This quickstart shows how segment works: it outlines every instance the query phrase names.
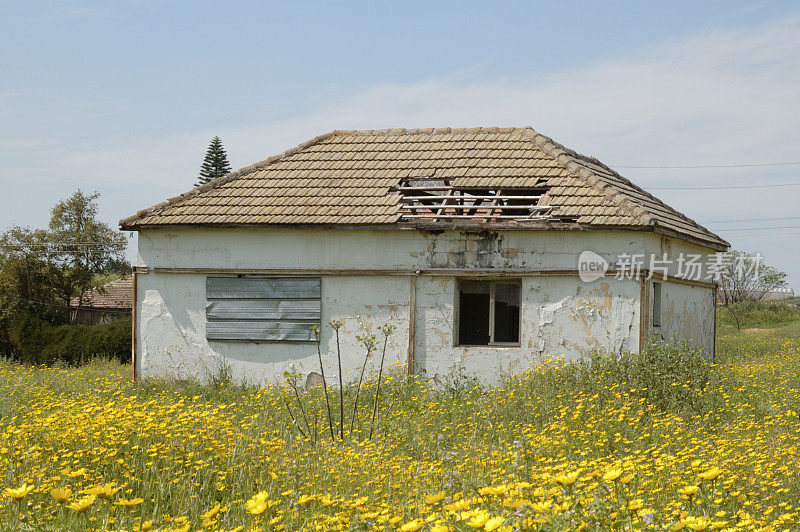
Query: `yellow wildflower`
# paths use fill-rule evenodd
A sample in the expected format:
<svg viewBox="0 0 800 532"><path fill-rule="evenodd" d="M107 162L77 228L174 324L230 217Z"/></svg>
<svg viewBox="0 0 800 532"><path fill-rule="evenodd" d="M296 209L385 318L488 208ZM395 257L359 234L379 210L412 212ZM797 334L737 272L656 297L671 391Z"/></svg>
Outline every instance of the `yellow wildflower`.
<svg viewBox="0 0 800 532"><path fill-rule="evenodd" d="M425 504L432 505L441 502L445 497L445 493L444 491L433 494L427 495L425 498Z"/></svg>
<svg viewBox="0 0 800 532"><path fill-rule="evenodd" d="M491 532L498 529L502 524L504 520L502 517L493 517L488 519L484 525L484 530Z"/></svg>
<svg viewBox="0 0 800 532"><path fill-rule="evenodd" d="M246 502L245 507L246 511L252 514L258 515L263 514L266 510L268 505L266 501L268 496L268 491L263 491L254 495Z"/></svg>
<svg viewBox="0 0 800 532"><path fill-rule="evenodd" d="M507 499L502 503L506 508L515 509L520 508L526 505L530 506L533 503L527 499Z"/></svg>
<svg viewBox="0 0 800 532"><path fill-rule="evenodd" d="M688 516L680 521L683 524L695 532L701 532L707 529L710 523L706 518L702 517L694 517Z"/></svg>
<svg viewBox="0 0 800 532"><path fill-rule="evenodd" d="M635 511L640 509L644 507L643 500L641 499L632 499L628 504L627 509L630 511Z"/></svg>
<svg viewBox="0 0 800 532"><path fill-rule="evenodd" d="M22 487L16 488L6 488L3 493L4 496L15 500L21 500L25 498L34 488L34 486L23 483Z"/></svg>
<svg viewBox="0 0 800 532"><path fill-rule="evenodd" d="M722 474L722 470L715 466L703 472L698 475L701 479L709 481L713 481Z"/></svg>
<svg viewBox="0 0 800 532"><path fill-rule="evenodd" d="M116 487L116 483L112 482L101 485L92 486L83 490L83 493L89 495L95 495L101 498L105 499L109 499L117 492L122 488Z"/></svg>
<svg viewBox="0 0 800 532"><path fill-rule="evenodd" d="M97 497L97 495L93 494L89 494L76 501L71 504L67 505L66 507L76 512L81 513L85 511L93 504Z"/></svg>
<svg viewBox="0 0 800 532"><path fill-rule="evenodd" d="M560 484L564 486L570 486L574 484L580 475L580 470L569 473L566 473L555 476L552 480L554 482Z"/></svg>
<svg viewBox="0 0 800 532"><path fill-rule="evenodd" d="M550 508L552 504L552 500L547 500L545 501L532 503L531 506L536 512L540 513L544 513Z"/></svg>
<svg viewBox="0 0 800 532"><path fill-rule="evenodd" d="M398 529L402 532L415 532L421 529L425 522L424 520L420 519L415 519L404 524Z"/></svg>
<svg viewBox="0 0 800 532"><path fill-rule="evenodd" d="M66 487L57 488L51 489L49 493L54 500L59 503L64 503L72 496L72 492L70 488Z"/></svg>
<svg viewBox="0 0 800 532"><path fill-rule="evenodd" d="M483 528L490 518L489 514L485 512L481 512L471 517L467 524L473 528Z"/></svg>
<svg viewBox="0 0 800 532"><path fill-rule="evenodd" d="M214 506L206 512L201 515L204 520L211 520L215 518L219 514L220 510L220 503L216 502Z"/></svg>
<svg viewBox="0 0 800 532"><path fill-rule="evenodd" d="M613 468L606 471L602 478L603 480L608 482L617 480L621 476L622 472L622 467Z"/></svg>
<svg viewBox="0 0 800 532"><path fill-rule="evenodd" d="M142 503L143 499L139 497L131 499L126 499L122 498L117 501L113 504L123 506L127 508L130 508Z"/></svg>
<svg viewBox="0 0 800 532"><path fill-rule="evenodd" d="M71 468L61 469L61 473L72 478L76 478L82 476L86 473L86 469L84 468L80 468L80 469L73 471Z"/></svg>

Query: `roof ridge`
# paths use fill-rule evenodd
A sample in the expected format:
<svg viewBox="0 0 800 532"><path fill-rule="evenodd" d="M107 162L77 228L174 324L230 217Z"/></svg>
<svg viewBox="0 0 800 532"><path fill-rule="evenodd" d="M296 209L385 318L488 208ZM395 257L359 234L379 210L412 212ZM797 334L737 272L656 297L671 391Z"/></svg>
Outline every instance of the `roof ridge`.
<svg viewBox="0 0 800 532"><path fill-rule="evenodd" d="M582 157L581 155L555 141L551 138L530 128L531 139L538 147L552 156L566 169L573 175L580 178L589 185L600 191L605 197L630 214L645 225L656 226L656 218L642 208L628 199L623 197L607 183L572 161L569 157Z"/></svg>
<svg viewBox="0 0 800 532"><path fill-rule="evenodd" d="M240 177L262 169L271 164L320 142L335 135L335 131L320 135L278 154L261 161L221 176L182 194L170 198L160 203L139 211L133 215L120 220L119 225L124 227L145 216L156 214L160 211L177 203L194 197L209 190L215 189Z"/></svg>
<svg viewBox="0 0 800 532"><path fill-rule="evenodd" d="M343 136L348 135L399 135L422 134L454 134L477 133L522 133L534 130L531 126L511 127L480 127L462 127L456 128L450 127L432 128L416 128L412 129L400 128L391 128L367 130L335 130L329 135Z"/></svg>

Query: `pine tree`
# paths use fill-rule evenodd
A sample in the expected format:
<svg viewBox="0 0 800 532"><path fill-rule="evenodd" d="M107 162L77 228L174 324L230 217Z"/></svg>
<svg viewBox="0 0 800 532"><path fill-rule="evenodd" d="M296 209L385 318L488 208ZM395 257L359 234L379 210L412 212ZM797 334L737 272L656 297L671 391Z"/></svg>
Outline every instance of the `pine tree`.
<svg viewBox="0 0 800 532"><path fill-rule="evenodd" d="M228 161L226 152L219 137L215 136L212 140L206 153L205 158L200 171L199 180L196 186L204 184L218 177L225 175L232 170Z"/></svg>

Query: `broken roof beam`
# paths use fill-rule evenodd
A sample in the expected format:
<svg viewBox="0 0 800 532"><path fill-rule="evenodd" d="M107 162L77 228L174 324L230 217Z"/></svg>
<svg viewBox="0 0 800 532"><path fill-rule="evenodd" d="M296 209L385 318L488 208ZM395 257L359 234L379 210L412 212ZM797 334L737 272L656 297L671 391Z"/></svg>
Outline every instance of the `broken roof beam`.
<svg viewBox="0 0 800 532"><path fill-rule="evenodd" d="M433 214L415 214L403 215L403 219L407 219L411 218L416 219L426 219L430 220L443 219L514 219L522 221L530 220L539 221L546 221L552 219L551 215L522 216L516 215L487 214L483 215L479 214L473 215L460 215L450 214L438 215L431 213Z"/></svg>
<svg viewBox="0 0 800 532"><path fill-rule="evenodd" d="M425 195L423 196L404 196L400 198L400 201L417 201L418 199L435 200L464 199L475 200L479 199L484 200L494 199L505 200L518 200L539 201L543 195L527 196L501 195L496 196L492 195L462 195L458 196L446 195Z"/></svg>
<svg viewBox="0 0 800 532"><path fill-rule="evenodd" d="M484 205L464 204L452 204L448 205L438 204L429 204L418 205L402 205L399 207L401 211L416 209L438 210L442 208L451 209L460 209L464 210L475 209L494 210L492 209L511 210L524 210L547 211L554 207L546 205L494 205L488 204Z"/></svg>
<svg viewBox="0 0 800 532"><path fill-rule="evenodd" d="M389 190L394 191L406 192L411 191L441 191L454 190L457 188L452 186L438 185L433 186L423 186L415 187L403 186L393 187Z"/></svg>

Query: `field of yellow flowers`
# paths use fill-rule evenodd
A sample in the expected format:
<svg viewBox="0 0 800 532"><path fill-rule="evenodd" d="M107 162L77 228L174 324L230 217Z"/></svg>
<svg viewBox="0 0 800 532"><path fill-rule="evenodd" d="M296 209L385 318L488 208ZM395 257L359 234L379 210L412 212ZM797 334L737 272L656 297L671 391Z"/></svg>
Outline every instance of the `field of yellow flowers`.
<svg viewBox="0 0 800 532"><path fill-rule="evenodd" d="M302 438L293 427L284 401L291 399L285 387L242 388L229 385L205 387L154 382L131 384L129 368L101 361L70 369L29 367L0 362L0 529L7 530L477 530L800 530L800 326L796 323L769 333L729 333L719 340L717 363L699 394L706 405L692 412L674 412L652 405L638 390L602 379L579 381L564 363L554 360L491 391L461 380L433 390L421 381L406 383L394 373L383 387L376 437L367 439L373 383L364 390L356 431L342 442L330 441L323 395L309 393L306 416L317 443Z"/></svg>

